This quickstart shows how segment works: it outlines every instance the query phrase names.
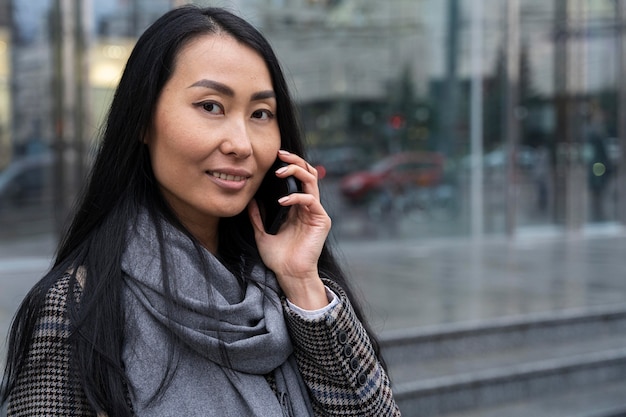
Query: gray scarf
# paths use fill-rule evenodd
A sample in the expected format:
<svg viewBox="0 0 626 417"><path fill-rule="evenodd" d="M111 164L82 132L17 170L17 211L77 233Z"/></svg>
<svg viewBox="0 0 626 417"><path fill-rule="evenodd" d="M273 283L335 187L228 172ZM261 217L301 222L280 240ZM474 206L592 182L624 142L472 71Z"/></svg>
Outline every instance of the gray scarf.
<svg viewBox="0 0 626 417"><path fill-rule="evenodd" d="M161 221L164 243L159 245L155 226L145 211L129 228L127 246L122 259L122 268L126 275L123 297L127 317L123 358L131 385L131 396L137 417L194 416L257 416L261 417L284 416L302 417L313 415L308 395L292 354L292 347L284 319L275 276L262 265L255 266L248 280L242 285L209 251L198 252L189 238L165 221ZM168 340L174 334L177 339L173 364L169 361ZM165 276L176 303L167 302L164 293ZM161 395L150 401L163 381L170 381ZM264 375L273 375L277 393L273 391ZM168 363L175 373L168 373Z"/></svg>

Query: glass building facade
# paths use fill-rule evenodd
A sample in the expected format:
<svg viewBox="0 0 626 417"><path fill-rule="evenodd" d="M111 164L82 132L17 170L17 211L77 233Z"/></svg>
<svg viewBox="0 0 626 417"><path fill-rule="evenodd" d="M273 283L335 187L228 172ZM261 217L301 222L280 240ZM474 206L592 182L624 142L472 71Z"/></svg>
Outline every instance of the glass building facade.
<svg viewBox="0 0 626 417"><path fill-rule="evenodd" d="M252 21L270 40L282 62L298 104L309 147L309 158L324 174L321 184L326 206L333 219L333 232L338 241L480 237L487 235L515 235L536 231L585 233L590 227L621 228L626 222L624 145L626 138L626 58L626 9L620 0L239 0L194 3L227 7ZM100 127L122 68L139 34L164 11L186 2L163 0L0 0L0 239L6 241L32 235L59 233L87 171Z"/></svg>

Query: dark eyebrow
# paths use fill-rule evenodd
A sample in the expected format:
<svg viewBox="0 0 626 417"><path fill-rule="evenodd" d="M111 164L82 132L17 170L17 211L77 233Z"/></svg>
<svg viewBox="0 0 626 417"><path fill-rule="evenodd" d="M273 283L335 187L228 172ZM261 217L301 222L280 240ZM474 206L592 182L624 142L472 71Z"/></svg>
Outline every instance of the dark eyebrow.
<svg viewBox="0 0 626 417"><path fill-rule="evenodd" d="M189 86L189 88L196 87L201 87L205 88L212 89L230 97L234 97L235 93L230 87L222 83L215 81L206 79L202 79ZM267 90L254 93L251 97L251 101L255 101L267 99L276 97L275 91L271 90Z"/></svg>
<svg viewBox="0 0 626 417"><path fill-rule="evenodd" d="M202 79L198 81L189 86L189 88L196 87L202 87L212 89L217 91L225 95L232 97L235 95L234 91L226 85L216 81L206 79Z"/></svg>
<svg viewBox="0 0 626 417"><path fill-rule="evenodd" d="M272 90L265 90L267 91L262 91L255 93L251 96L251 101L266 100L264 99L276 98L276 93Z"/></svg>

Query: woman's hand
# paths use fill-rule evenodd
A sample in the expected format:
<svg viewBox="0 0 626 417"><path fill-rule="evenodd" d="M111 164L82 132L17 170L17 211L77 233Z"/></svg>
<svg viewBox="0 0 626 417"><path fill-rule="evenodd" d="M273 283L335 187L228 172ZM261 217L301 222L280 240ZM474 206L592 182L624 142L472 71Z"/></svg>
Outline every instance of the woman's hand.
<svg viewBox="0 0 626 417"><path fill-rule="evenodd" d="M255 232L255 236L261 257L266 266L276 273L279 284L287 297L292 303L304 309L312 310L321 308L328 304L325 288L318 274L317 263L331 226L331 220L321 204L319 191L317 170L299 156L281 150L278 154L279 158L290 165L278 170L276 175L282 179L292 175L302 182L302 193L295 193L280 199L279 203L284 206L291 206L287 219L276 235L267 234L264 230L258 207L254 198L249 205L249 213ZM274 175L272 171L267 175Z"/></svg>

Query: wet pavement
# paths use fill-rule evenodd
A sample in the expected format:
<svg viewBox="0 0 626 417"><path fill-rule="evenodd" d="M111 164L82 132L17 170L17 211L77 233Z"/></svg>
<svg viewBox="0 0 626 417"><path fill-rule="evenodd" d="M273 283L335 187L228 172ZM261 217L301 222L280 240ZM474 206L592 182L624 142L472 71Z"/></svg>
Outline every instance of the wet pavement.
<svg viewBox="0 0 626 417"><path fill-rule="evenodd" d="M481 241L454 238L405 241L346 242L341 245L342 257L348 265L352 280L357 284L366 299L366 310L376 331L381 332L407 327L428 326L456 322L474 322L492 318L611 305L626 305L626 231L618 226L592 227L577 235L568 235L549 229L522 230L514 240L503 238L486 238Z"/></svg>
<svg viewBox="0 0 626 417"><path fill-rule="evenodd" d="M338 246L340 259L346 264L351 278L365 302L365 309L372 322L375 331L380 332L408 327L427 326L456 322L470 322L505 316L626 303L626 229L615 226L586 229L578 235L567 235L541 228L524 234L523 230L513 241L503 237L478 240L453 238L414 240L341 241ZM0 243L0 333L4 339L12 316L26 292L50 265L55 243L51 234Z"/></svg>

